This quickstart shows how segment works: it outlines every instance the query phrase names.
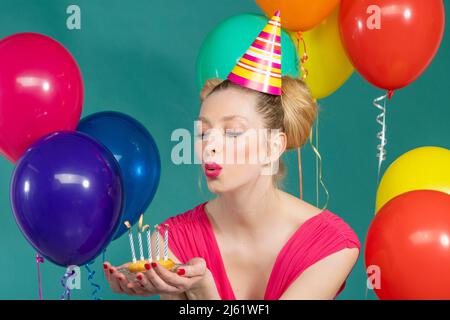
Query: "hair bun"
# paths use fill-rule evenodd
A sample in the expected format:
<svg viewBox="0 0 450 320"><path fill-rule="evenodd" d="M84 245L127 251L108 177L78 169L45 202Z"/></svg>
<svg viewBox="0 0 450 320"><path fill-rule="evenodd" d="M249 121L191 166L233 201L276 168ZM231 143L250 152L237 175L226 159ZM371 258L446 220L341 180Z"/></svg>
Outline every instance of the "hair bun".
<svg viewBox="0 0 450 320"><path fill-rule="evenodd" d="M305 82L300 79L287 76L282 76L282 89L281 102L284 113L283 125L287 136L287 149L295 149L300 147L305 144L310 134L312 127L317 116L318 106L309 89Z"/></svg>

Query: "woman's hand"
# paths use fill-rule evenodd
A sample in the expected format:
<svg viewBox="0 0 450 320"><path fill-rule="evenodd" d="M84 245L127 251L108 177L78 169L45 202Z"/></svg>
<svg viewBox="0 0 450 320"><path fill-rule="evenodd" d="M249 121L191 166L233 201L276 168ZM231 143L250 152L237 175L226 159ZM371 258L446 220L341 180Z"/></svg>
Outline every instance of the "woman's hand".
<svg viewBox="0 0 450 320"><path fill-rule="evenodd" d="M126 294L132 296L148 296L152 295L146 292L141 288L133 288L132 283L133 282L129 282L127 278L121 273L116 270L122 268L128 268L129 263L117 267L113 267L110 263L106 262L103 264L104 270L104 274L113 292L119 294Z"/></svg>
<svg viewBox="0 0 450 320"><path fill-rule="evenodd" d="M105 274L111 287L114 292L128 294L134 296L144 296L161 295L161 299L178 299L183 296L188 299L220 299L211 273L206 266L205 260L201 258L193 258L183 265L177 267L176 273L168 270L157 263L146 264L146 273L136 273L137 283L129 282L125 276L116 271L117 269L113 267L108 263L105 263ZM120 267L125 267L129 264L126 264Z"/></svg>

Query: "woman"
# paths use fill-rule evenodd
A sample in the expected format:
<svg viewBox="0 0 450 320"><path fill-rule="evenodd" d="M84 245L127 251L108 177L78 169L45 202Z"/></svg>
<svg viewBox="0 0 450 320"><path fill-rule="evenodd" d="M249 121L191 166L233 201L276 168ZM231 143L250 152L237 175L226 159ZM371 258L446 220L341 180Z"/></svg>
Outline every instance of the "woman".
<svg viewBox="0 0 450 320"><path fill-rule="evenodd" d="M209 189L217 197L163 222L170 225L170 243L169 257L181 265L175 274L156 263L146 265L147 272L137 274L137 283L130 282L109 263L104 263L105 275L114 292L143 296L159 295L163 299L334 299L341 290L359 255L360 244L355 233L341 218L327 210L322 210L279 189L277 184L283 176L284 167L280 158L285 150L298 148L306 143L317 113L318 108L307 87L302 80L280 75L281 69L269 72L269 86L260 86L261 82L242 81L245 74L239 71L244 62L249 63L252 46L246 54L246 60L241 60L226 80L211 79L207 81L201 93L201 105L199 117L199 136L196 142L196 150L203 167ZM257 39L279 30L279 16L275 15ZM258 138L258 145L252 138L264 129L270 129L270 134ZM281 49L271 45L274 54L265 55L272 61L275 54L281 56ZM255 79L268 72L256 72ZM236 161L235 155L241 155L244 161ZM154 234L151 241L156 242Z"/></svg>

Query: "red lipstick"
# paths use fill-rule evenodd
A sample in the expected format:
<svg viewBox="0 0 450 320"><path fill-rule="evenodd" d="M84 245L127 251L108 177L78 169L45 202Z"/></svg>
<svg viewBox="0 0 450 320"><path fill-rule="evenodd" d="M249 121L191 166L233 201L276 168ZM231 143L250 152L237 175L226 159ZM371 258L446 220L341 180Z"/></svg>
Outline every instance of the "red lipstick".
<svg viewBox="0 0 450 320"><path fill-rule="evenodd" d="M204 167L205 175L210 178L215 178L221 173L222 167L216 163L206 163Z"/></svg>

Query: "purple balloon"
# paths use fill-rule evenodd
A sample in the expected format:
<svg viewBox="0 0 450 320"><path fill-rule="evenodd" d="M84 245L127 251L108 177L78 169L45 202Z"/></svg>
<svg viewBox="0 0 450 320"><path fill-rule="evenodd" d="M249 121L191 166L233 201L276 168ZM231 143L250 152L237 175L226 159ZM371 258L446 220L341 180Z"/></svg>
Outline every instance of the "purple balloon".
<svg viewBox="0 0 450 320"><path fill-rule="evenodd" d="M17 224L28 241L43 256L59 266L84 265L99 255L112 239L120 222L123 204L123 188L119 165L110 151L87 135L71 131L61 131L49 135L39 140L30 147L19 161L13 173L10 188L10 199Z"/></svg>

